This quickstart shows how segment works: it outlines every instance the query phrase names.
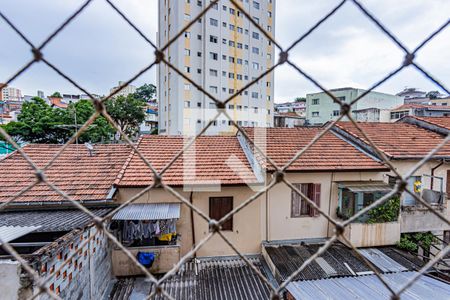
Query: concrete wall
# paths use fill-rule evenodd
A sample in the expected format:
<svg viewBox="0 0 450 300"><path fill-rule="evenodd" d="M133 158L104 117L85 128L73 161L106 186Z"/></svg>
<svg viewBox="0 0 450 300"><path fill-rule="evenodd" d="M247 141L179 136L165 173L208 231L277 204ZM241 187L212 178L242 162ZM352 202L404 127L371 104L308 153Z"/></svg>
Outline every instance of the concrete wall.
<svg viewBox="0 0 450 300"><path fill-rule="evenodd" d="M20 295L20 291L22 287L20 280L21 268L20 264L16 261L8 260L0 260L0 285L1 299L8 300L14 300L22 298L23 295Z"/></svg>
<svg viewBox="0 0 450 300"><path fill-rule="evenodd" d="M239 251L249 254L259 253L262 236L261 216L264 213L261 204L264 197L262 196L233 216L233 231L223 231L223 234L236 246ZM233 197L233 207L237 207L255 193L248 186L235 186L233 187L224 187L219 191L194 191L192 194L192 203L206 215L209 215L209 197L224 197L229 196ZM177 223L177 231L181 238L180 243L182 256L191 250L194 243L193 241L191 219L191 210L186 204L182 203L180 218ZM215 235L197 251L197 256L206 256L235 255L236 254L223 240L220 236ZM180 202L177 198L162 189L156 189L148 192L136 200L134 203L149 203ZM194 230L196 243L198 243L209 234L209 225L200 215L194 212L193 216L195 232ZM117 202L124 202L137 193L142 189L136 188L120 188L117 197ZM182 190L182 187L175 190L189 200L191 196L191 192Z"/></svg>
<svg viewBox="0 0 450 300"><path fill-rule="evenodd" d="M135 258L139 251L151 252L156 254L155 260L150 270L151 274L165 273L172 269L174 265L178 263L180 259L180 247L177 245L173 245L169 246L162 246L140 247L128 248ZM112 251L112 258L113 276L125 276L144 275L144 272L120 249L114 247Z"/></svg>
<svg viewBox="0 0 450 300"><path fill-rule="evenodd" d="M395 245L400 239L400 222L388 222L386 223L367 224L363 223L352 223L347 226L344 235L355 247L372 247L390 245Z"/></svg>

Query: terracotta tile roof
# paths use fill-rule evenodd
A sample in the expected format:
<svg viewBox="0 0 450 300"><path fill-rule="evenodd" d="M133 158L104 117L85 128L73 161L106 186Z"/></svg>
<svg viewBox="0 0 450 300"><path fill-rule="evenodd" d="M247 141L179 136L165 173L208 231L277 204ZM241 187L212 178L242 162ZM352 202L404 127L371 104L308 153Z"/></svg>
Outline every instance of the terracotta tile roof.
<svg viewBox="0 0 450 300"><path fill-rule="evenodd" d="M173 185L194 184L198 185L219 184L237 184L252 183L256 182L256 178L251 169L247 159L239 143L238 139L234 136L203 136L198 138L194 144L195 150L191 148L182 156L164 173L162 178L163 182L169 185ZM141 152L152 164L156 171L160 172L166 165L185 145L185 141L183 137L179 136L166 136L144 135L138 143L138 148ZM124 167L115 182L118 187L131 186L147 186L153 183L153 173L139 156L134 152L128 162Z"/></svg>
<svg viewBox="0 0 450 300"><path fill-rule="evenodd" d="M374 160L348 143L339 138L329 131L309 149L304 153L288 168L288 171L325 171L329 170L333 171L386 169L383 165ZM266 136L261 138L256 138L256 144L262 148L265 139L267 143L266 151L268 156L273 159L276 164L281 167L294 157L296 153L302 149L323 129L319 128L314 128L301 127L297 128L266 128ZM273 166L260 157L260 162L270 170L274 170ZM245 128L247 134L253 139L255 128ZM264 133L264 130L257 130Z"/></svg>
<svg viewBox="0 0 450 300"><path fill-rule="evenodd" d="M106 199L112 187L114 181L125 162L131 151L130 147L126 145L94 145L94 155L90 157L85 145L70 145L46 172L48 180L53 183L75 200L102 200ZM0 160L0 202L4 202L36 180L31 167L17 151ZM63 145L35 144L28 144L23 149L40 168L44 167ZM64 201L63 197L52 190L44 183L40 183L14 201Z"/></svg>
<svg viewBox="0 0 450 300"><path fill-rule="evenodd" d="M450 117L426 117L408 116L417 119L442 128L450 130Z"/></svg>
<svg viewBox="0 0 450 300"><path fill-rule="evenodd" d="M412 103L408 104L403 104L393 109L392 111L402 110L411 109L425 109L425 108L433 110L450 110L450 106L435 105L431 105L419 104Z"/></svg>
<svg viewBox="0 0 450 300"><path fill-rule="evenodd" d="M369 123L360 122L358 124L370 139L389 157L402 159L409 158L419 159L423 157L443 141L444 138L440 135L417 126L405 123L387 123L367 122ZM350 122L338 122L336 127L344 130L352 136L367 144L367 142L355 126ZM450 144L446 144L435 156L450 156Z"/></svg>

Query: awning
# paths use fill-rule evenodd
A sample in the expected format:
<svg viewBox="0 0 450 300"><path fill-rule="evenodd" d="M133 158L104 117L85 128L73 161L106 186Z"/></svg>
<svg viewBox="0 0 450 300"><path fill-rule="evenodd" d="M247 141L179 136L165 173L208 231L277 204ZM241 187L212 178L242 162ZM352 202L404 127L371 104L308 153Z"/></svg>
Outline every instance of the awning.
<svg viewBox="0 0 450 300"><path fill-rule="evenodd" d="M26 235L40 228L40 226L0 226L0 246L3 242L7 243L25 235Z"/></svg>
<svg viewBox="0 0 450 300"><path fill-rule="evenodd" d="M180 219L180 203L151 203L149 204L130 204L126 206L120 210L113 216L112 220L151 220L174 219Z"/></svg>
<svg viewBox="0 0 450 300"><path fill-rule="evenodd" d="M388 192L392 191L392 187L386 183L381 181L363 181L359 182L339 182L340 187L346 188L353 192Z"/></svg>

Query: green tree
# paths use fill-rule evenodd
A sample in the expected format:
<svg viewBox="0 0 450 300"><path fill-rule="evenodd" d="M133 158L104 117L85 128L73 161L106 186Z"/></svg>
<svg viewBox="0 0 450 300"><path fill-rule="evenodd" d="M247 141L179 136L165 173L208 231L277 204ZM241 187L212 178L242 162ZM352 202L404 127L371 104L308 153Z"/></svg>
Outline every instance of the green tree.
<svg viewBox="0 0 450 300"><path fill-rule="evenodd" d="M42 98L34 97L32 100L23 104L21 114L19 114L17 122L11 122L4 126L4 128L16 141L36 143L58 143L62 142L66 139L68 134L65 130L61 128L63 111L58 108L53 108L46 103Z"/></svg>
<svg viewBox="0 0 450 300"><path fill-rule="evenodd" d="M135 98L142 99L147 102L153 99L156 95L156 86L152 84L145 84L137 88L136 92L134 93L135 97Z"/></svg>
<svg viewBox="0 0 450 300"><path fill-rule="evenodd" d="M306 98L304 97L297 97L297 99L296 97L294 101L297 102L305 102L306 100Z"/></svg>
<svg viewBox="0 0 450 300"><path fill-rule="evenodd" d="M435 99L439 98L440 93L438 92L440 91L430 91L426 94L426 98L427 97L430 99Z"/></svg>
<svg viewBox="0 0 450 300"><path fill-rule="evenodd" d="M75 132L75 128L81 128L84 123L95 113L95 108L90 100L81 100L75 103L71 103L65 111L63 119L63 127L70 131L71 137ZM79 142L90 142L94 143L111 141L114 133L114 129L103 116L99 116L79 137Z"/></svg>
<svg viewBox="0 0 450 300"><path fill-rule="evenodd" d="M106 101L106 109L110 116L115 120L122 131L131 136L137 134L139 129L139 125L144 121L145 117L144 106L145 108L145 102L142 98L137 98L135 94L129 94L127 97L121 96Z"/></svg>
<svg viewBox="0 0 450 300"><path fill-rule="evenodd" d="M11 122L3 126L3 127L14 140L18 142L41 143L65 143L73 136L77 128L79 128L94 114L95 110L92 104L89 100L80 100L79 102L69 104L67 109L54 108L50 106L41 98L35 97L32 100L23 104L21 113L18 117L18 122ZM79 142L108 142L112 139L114 132L113 128L104 117L100 116L83 132L79 138Z"/></svg>
<svg viewBox="0 0 450 300"><path fill-rule="evenodd" d="M56 91L57 92L54 92L51 96L51 97L58 98L62 98L62 97L60 93Z"/></svg>

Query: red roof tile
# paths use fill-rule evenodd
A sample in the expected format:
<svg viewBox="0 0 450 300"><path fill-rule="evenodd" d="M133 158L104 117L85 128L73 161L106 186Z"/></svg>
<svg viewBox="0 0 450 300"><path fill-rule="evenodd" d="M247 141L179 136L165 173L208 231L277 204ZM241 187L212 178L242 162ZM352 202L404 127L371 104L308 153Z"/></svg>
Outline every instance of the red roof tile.
<svg viewBox="0 0 450 300"><path fill-rule="evenodd" d="M450 130L450 117L426 117L408 116L428 123L443 128Z"/></svg>
<svg viewBox="0 0 450 300"><path fill-rule="evenodd" d="M362 122L357 123L370 139L388 156L395 158L414 158L418 159L425 156L444 140L442 136L438 134L419 127L418 126L405 123L385 123L369 122L367 123ZM335 126L344 130L354 137L359 139L367 144L368 143L356 127L350 122L340 122ZM450 144L446 144L435 156L450 156Z"/></svg>
<svg viewBox="0 0 450 300"><path fill-rule="evenodd" d="M201 136L197 140L185 154L178 158L176 162L163 174L162 180L165 184L172 185L194 184L198 185L219 184L237 184L252 183L256 182L256 178L240 145L238 139L234 136L227 137L223 136ZM138 144L138 149L151 164L159 173L185 145L186 140L182 137L178 136L163 136L147 135L142 137ZM120 187L129 186L147 186L153 183L153 174L150 169L138 155L137 153L133 153L126 166L123 168L116 181L116 185Z"/></svg>
<svg viewBox="0 0 450 300"><path fill-rule="evenodd" d="M339 138L329 131L313 145L294 162L288 169L288 171L331 171L364 170L385 169L385 167L360 151L348 143ZM258 130L258 134L259 138L255 139L255 143L263 149L265 141L267 142L266 151L268 156L280 167L284 166L290 160L302 149L310 143L316 135L320 133L323 129L319 128L312 128L301 127L297 128L269 128ZM273 166L260 157L261 162L270 170L274 170ZM255 129L246 127L246 131L253 140Z"/></svg>
<svg viewBox="0 0 450 300"><path fill-rule="evenodd" d="M94 145L94 155L90 157L85 145L70 145L46 172L47 179L75 200L103 200L107 198L116 177L130 154L131 147L124 145ZM0 161L0 203L10 200L13 196L36 180L32 169L20 153L16 151ZM26 145L23 149L39 168L44 167L63 145L35 144ZM63 197L58 194L44 183L40 183L15 200L23 202L34 201L64 201Z"/></svg>

